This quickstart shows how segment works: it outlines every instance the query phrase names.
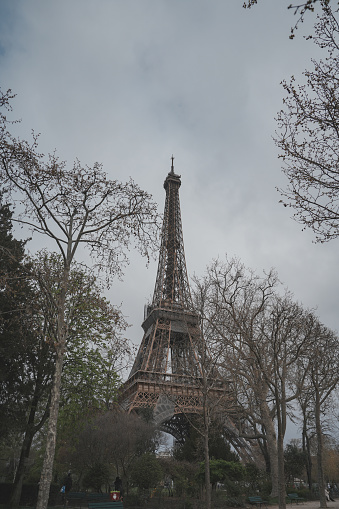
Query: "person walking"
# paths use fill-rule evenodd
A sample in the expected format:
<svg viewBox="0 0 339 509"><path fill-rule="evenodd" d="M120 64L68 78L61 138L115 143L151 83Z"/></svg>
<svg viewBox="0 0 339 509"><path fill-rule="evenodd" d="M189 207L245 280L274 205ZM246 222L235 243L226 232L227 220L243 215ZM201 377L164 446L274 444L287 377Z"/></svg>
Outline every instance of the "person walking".
<svg viewBox="0 0 339 509"><path fill-rule="evenodd" d="M115 491L119 491L120 493L120 500L122 500L123 496L123 490L122 481L119 476L117 476L114 483L115 489Z"/></svg>
<svg viewBox="0 0 339 509"><path fill-rule="evenodd" d="M72 487L72 480L71 473L70 470L64 480L62 488L61 487L61 491L63 498L63 505L64 507L69 504L68 503L67 495L70 491Z"/></svg>

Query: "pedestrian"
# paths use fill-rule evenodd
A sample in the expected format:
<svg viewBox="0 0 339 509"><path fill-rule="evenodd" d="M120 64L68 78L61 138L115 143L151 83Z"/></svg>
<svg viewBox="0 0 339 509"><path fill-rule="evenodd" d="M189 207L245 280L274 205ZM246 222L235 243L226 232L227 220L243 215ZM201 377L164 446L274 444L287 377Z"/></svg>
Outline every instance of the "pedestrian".
<svg viewBox="0 0 339 509"><path fill-rule="evenodd" d="M114 483L115 489L115 491L119 491L120 493L120 498L121 500L123 496L123 492L122 481L119 476L117 476Z"/></svg>
<svg viewBox="0 0 339 509"><path fill-rule="evenodd" d="M61 489L62 496L63 502L64 507L66 506L64 505L68 505L67 495L70 491L72 487L72 481L71 472L69 471L67 475L64 479L62 488Z"/></svg>
<svg viewBox="0 0 339 509"><path fill-rule="evenodd" d="M330 493L326 487L325 490L325 496L327 501L333 501L333 502L335 501L332 497Z"/></svg>
<svg viewBox="0 0 339 509"><path fill-rule="evenodd" d="M71 473L70 470L64 480L65 492L66 494L71 490L72 486L72 480Z"/></svg>

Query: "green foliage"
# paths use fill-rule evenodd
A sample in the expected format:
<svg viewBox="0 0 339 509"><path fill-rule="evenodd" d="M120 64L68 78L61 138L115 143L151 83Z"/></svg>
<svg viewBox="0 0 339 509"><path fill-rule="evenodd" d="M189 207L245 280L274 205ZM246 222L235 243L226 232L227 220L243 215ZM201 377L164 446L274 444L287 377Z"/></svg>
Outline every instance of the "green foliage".
<svg viewBox="0 0 339 509"><path fill-rule="evenodd" d="M174 458L178 461L196 462L199 454L198 452L200 449L199 445L200 439L199 435L195 431L191 432L186 438L183 443L176 443L173 453Z"/></svg>
<svg viewBox="0 0 339 509"><path fill-rule="evenodd" d="M296 477L301 477L305 469L306 457L306 452L302 451L303 450L293 444L287 444L284 452L285 468L285 474L287 479L292 480Z"/></svg>
<svg viewBox="0 0 339 509"><path fill-rule="evenodd" d="M92 467L88 469L84 476L82 483L85 489L92 489L97 492L101 492L102 485L108 485L109 481L109 468L107 464L103 463L95 463Z"/></svg>
<svg viewBox="0 0 339 509"><path fill-rule="evenodd" d="M178 461L196 462L198 457L201 457L202 452L201 435L198 433L197 428L199 424L196 419L198 418L193 417L190 423L187 422L188 427L188 431L185 438L184 442L177 442L174 448L173 453L174 459Z"/></svg>
<svg viewBox="0 0 339 509"><path fill-rule="evenodd" d="M217 422L212 422L210 426L208 436L210 464L210 476L212 485L215 485L221 478L225 484L228 484L227 492L237 497L239 488L233 481L227 478L224 472L220 472L222 462L228 462L239 463L239 458L237 454L231 451L230 445L223 434L223 430ZM198 459L204 458L204 443L202 434L197 430L201 429L201 421L198 416L189 421L189 431L183 443L178 445L174 451L174 458L180 461L184 461L198 464ZM194 497L197 488L198 480L201 484L205 484L205 471L203 462L203 468L193 481L188 482L187 476L184 472L182 479L175 480L175 490L187 494L191 493Z"/></svg>
<svg viewBox="0 0 339 509"><path fill-rule="evenodd" d="M154 411L152 407L146 407L144 408L140 408L138 412L138 416L139 414L143 419L145 422L152 423L153 421L153 415Z"/></svg>
<svg viewBox="0 0 339 509"><path fill-rule="evenodd" d="M203 443L201 434L198 431L200 425L199 418L197 417L191 419L187 436L183 443L178 443L175 448L173 453L175 458L180 461L196 461L202 457L203 457ZM209 453L211 458L237 462L239 459L238 455L232 451L229 444L225 438L217 423L212 423L210 432L209 443Z"/></svg>
<svg viewBox="0 0 339 509"><path fill-rule="evenodd" d="M162 478L163 474L161 466L154 454L146 453L135 460L131 470L131 480L134 485L142 489L146 489L155 488Z"/></svg>
<svg viewBox="0 0 339 509"><path fill-rule="evenodd" d="M272 490L272 483L271 481L268 477L262 481L259 487L259 494L265 499L271 498L270 497ZM276 500L278 503L278 496Z"/></svg>
<svg viewBox="0 0 339 509"><path fill-rule="evenodd" d="M210 475L211 483L215 484L219 482L227 485L230 491L230 494L237 494L232 492L235 490L234 481L242 481L245 476L245 469L243 465L238 462L231 462L220 459L218 460L210 460ZM200 465L199 478L202 483L205 475L205 464L203 461Z"/></svg>
<svg viewBox="0 0 339 509"><path fill-rule="evenodd" d="M160 460L164 474L164 478L174 481L174 488L176 496L183 497L196 495L198 489L197 476L199 468L198 464L195 462L179 461L174 458L164 458Z"/></svg>
<svg viewBox="0 0 339 509"><path fill-rule="evenodd" d="M33 276L33 264L26 259L24 251L25 242L13 239L10 206L1 204L2 196L0 196L0 402L0 445L2 458L21 458L14 471L6 470L12 480L15 473L13 495L19 504L22 481L26 464L27 464L33 439L48 417L48 405L51 383L54 371L54 352L46 340L46 332L47 328L42 316L40 295L35 286Z"/></svg>
<svg viewBox="0 0 339 509"><path fill-rule="evenodd" d="M264 470L259 469L254 463L249 463L245 465L245 474L244 478L246 485L248 495L253 495L251 494L259 492L261 493L265 490L270 492L271 487L271 483L269 479L269 474ZM265 489L268 484L269 488Z"/></svg>
<svg viewBox="0 0 339 509"><path fill-rule="evenodd" d="M218 428L212 429L210 438L209 443L209 453L210 457L216 460L220 459L231 462L239 462L239 456L233 451L231 449L230 444L226 440Z"/></svg>
<svg viewBox="0 0 339 509"><path fill-rule="evenodd" d="M7 440L1 450L8 451L8 457L20 455L23 434L25 434L25 458L29 455L33 437L38 453L35 457L36 463L26 475L34 480L41 474L40 453L45 446L44 439L46 433L42 433L42 441L37 435L48 415L50 389L55 365L55 330L57 326L57 315L49 296L57 296L61 285L62 264L59 255L42 252L24 266L24 243L12 239L9 207L0 207L0 251L7 254L6 269L1 271L0 286L5 288L5 292L0 292L0 380L1 410L0 436ZM86 422L114 402L120 383L120 379L117 371L124 366L124 362L130 353L129 343L121 336L127 325L119 309L114 308L101 294L101 287L86 266L75 264L70 276L70 289L66 302L66 324L69 331L67 352L62 377L62 391L58 427L58 459L55 473L69 469L70 458L76 451L79 432ZM49 289L46 293L38 291L42 285ZM0 265L5 262L5 256L0 256Z"/></svg>
<svg viewBox="0 0 339 509"><path fill-rule="evenodd" d="M122 369L130 353L129 343L123 336L127 326L121 311L110 304L101 293L101 286L90 270L83 265L74 263L69 279L69 288L65 308L65 321L68 331L67 348L63 367L61 397L58 425L58 439L57 443L59 470L67 470L67 458L76 446L79 433L85 423L99 412L106 410L115 401L120 381L118 370ZM41 251L32 263L39 285L48 288L48 292L42 294L40 304L48 325L45 343L53 350L57 325L57 314L47 295L56 297L60 291L63 269L61 257L57 254Z"/></svg>
<svg viewBox="0 0 339 509"><path fill-rule="evenodd" d="M29 284L28 272L30 268L24 264L24 250L25 242L14 239L12 232L12 213L8 205L2 203L3 198L0 193L0 413L1 417L0 424L0 439L18 431L23 431L25 425L27 409L34 386L34 378L30 369L31 363L34 359L34 344L36 337L34 330L33 308L34 296Z"/></svg>
<svg viewBox="0 0 339 509"><path fill-rule="evenodd" d="M294 488L288 491L288 493L294 492L292 493L297 493L298 496L303 498L306 500L319 499L319 495L314 496L314 493L311 491L306 487L301 488L297 489L294 486Z"/></svg>
<svg viewBox="0 0 339 509"><path fill-rule="evenodd" d="M114 307L102 296L100 287L95 277L87 270L78 267L71 272L69 312L69 325L68 348L64 364L62 398L61 406L67 406L68 416L72 409L88 407L104 411L109 409L116 397L118 388L121 384L118 372L123 366L131 352L128 341L122 336L128 326L120 310Z"/></svg>

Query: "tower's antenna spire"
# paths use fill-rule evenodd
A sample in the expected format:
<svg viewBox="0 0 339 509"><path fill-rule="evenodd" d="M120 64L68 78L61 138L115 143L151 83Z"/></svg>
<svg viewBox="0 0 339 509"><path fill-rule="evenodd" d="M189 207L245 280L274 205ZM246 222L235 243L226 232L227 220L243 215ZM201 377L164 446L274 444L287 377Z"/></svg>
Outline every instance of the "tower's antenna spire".
<svg viewBox="0 0 339 509"><path fill-rule="evenodd" d="M172 160L171 169L171 173L174 173L174 157L172 153L171 162Z"/></svg>

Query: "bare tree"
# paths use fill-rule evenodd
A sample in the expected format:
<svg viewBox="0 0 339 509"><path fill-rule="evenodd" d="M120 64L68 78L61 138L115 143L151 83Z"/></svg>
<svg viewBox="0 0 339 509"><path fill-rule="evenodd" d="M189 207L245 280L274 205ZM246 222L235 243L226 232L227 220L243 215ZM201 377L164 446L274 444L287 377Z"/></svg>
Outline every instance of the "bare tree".
<svg viewBox="0 0 339 509"><path fill-rule="evenodd" d="M277 426L278 466L279 480L279 507L285 507L285 499L284 444L288 414L294 413L291 405L298 397L303 388L305 376L307 372L307 363L305 363L305 370L299 373L299 383L295 383L296 360L309 356L313 344L314 318L312 313L304 310L298 303L294 302L290 294L286 294L282 297L275 297L272 304L269 308L269 315L265 324L267 332L266 338L270 348L268 356L272 359L272 371L271 378L268 383L274 401L275 419Z"/></svg>
<svg viewBox="0 0 339 509"><path fill-rule="evenodd" d="M266 431L265 438L259 434L251 435L251 438L263 438L267 440L269 456L272 460L271 465L272 491L276 497L278 480L277 463L274 459L277 455L276 436L273 421L273 415L267 401L269 389L260 369L257 364L255 352L251 351L256 345L257 336L252 329L254 325L256 316L260 314L261 310L276 284L275 274L271 274L268 281L263 285L253 273L248 273L245 278L244 268L238 260L232 260L225 263L218 261L213 262L207 269L207 274L203 281L194 280L200 292L203 285L205 294L204 318L214 330L214 334L224 346L224 355L218 359L227 379L232 380L236 391L239 405L242 409L243 414L256 423L261 419ZM257 352L266 351L257 344ZM246 348L246 341L250 341L254 344ZM239 427L243 434L244 430L240 420Z"/></svg>
<svg viewBox="0 0 339 509"><path fill-rule="evenodd" d="M226 375L232 379L239 403L242 408L242 417L246 416L255 432L249 435L240 419L239 424L243 434L249 439L264 439L267 444L272 483L272 496L279 496L279 507L285 507L284 457L283 443L289 406L299 394L301 387L293 384L296 359L305 353L308 347L312 322L309 315L294 301L288 291L282 296L277 295L278 281L276 274L272 271L261 278L245 268L238 260L223 263L217 260L211 264L203 281L195 280L200 292L203 286L206 295L204 317L214 330L214 334L224 346L224 354L219 359Z"/></svg>
<svg viewBox="0 0 339 509"><path fill-rule="evenodd" d="M195 342L196 351L200 372L194 381L198 388L201 398L201 403L202 415L196 415L193 420L187 415L189 421L201 437L203 444L206 496L206 509L211 509L211 499L212 495L210 473L210 452L209 445L211 437L211 432L212 424L218 423L221 428L224 424L223 419L225 411L230 415L233 409L234 401L230 393L228 384L224 382L218 371L219 361L224 346L211 335L212 330L209 323L205 321L200 311L203 305L203 296L200 294L200 303L197 298L195 303L201 318L201 331Z"/></svg>
<svg viewBox="0 0 339 509"><path fill-rule="evenodd" d="M339 185L338 181L339 161L339 46L339 25L335 15L328 5L323 5L323 14L315 26L316 35L312 40L319 46L327 50L327 59L318 61L312 60L313 70L304 72L305 84L297 85L294 77L288 82L284 81L283 86L287 95L284 100L284 106L278 115L275 142L281 151L280 156L283 162L282 169L289 182L286 190L278 189L283 197L281 201L284 205L295 208L294 219L315 232L317 242L325 242L339 237L339 210L338 205Z"/></svg>
<svg viewBox="0 0 339 509"><path fill-rule="evenodd" d="M303 391L304 397L304 401L308 403L308 421L312 421L317 441L317 465L319 490L321 507L326 507L324 468L324 446L323 442L324 430L323 418L328 412L328 407L331 402L331 397L339 382L339 361L338 348L339 342L337 334L323 325L316 319L313 331L313 344L310 353L310 357L306 360L307 365L305 381ZM298 371L305 371L303 359L299 359L298 363Z"/></svg>
<svg viewBox="0 0 339 509"><path fill-rule="evenodd" d="M315 11L316 6L320 4L322 8L329 6L331 0L308 0L292 4L289 4L287 8L293 11L294 15L297 16L297 20L291 28L290 35L290 39L293 39L295 36L295 32L300 24L304 21L306 13ZM258 3L258 0L246 0L243 4L243 8L249 9ZM339 3L338 0L335 0L334 3Z"/></svg>
<svg viewBox="0 0 339 509"><path fill-rule="evenodd" d="M195 369L189 374L185 375L188 391L184 390L183 401L191 389L194 389L194 395L191 399L187 398L187 405L179 400L176 393L170 393L166 385L162 387L163 393L167 400L174 405L180 406L180 413L189 429L196 432L200 456L203 455L204 465L206 497L205 501L206 509L211 509L212 488L210 478L210 445L212 428L225 429L225 414L231 415L234 410L234 400L229 390L229 386L218 372L219 362L224 346L211 335L212 329L207 321L205 323L202 313L204 296L196 292L194 299L194 310L201 318L200 324L193 329L187 323L187 329L190 329L191 339L194 349ZM186 372L185 356L176 358L178 372ZM183 440L189 440L187 434Z"/></svg>
<svg viewBox="0 0 339 509"><path fill-rule="evenodd" d="M106 272L108 280L116 275L121 277L130 245L134 244L141 254L148 257L155 247L155 237L158 226L157 208L150 195L141 189L131 179L126 183L108 180L100 164L95 163L93 167L82 166L77 160L71 168L59 160L55 153L46 158L38 152L38 138L33 132L33 139L31 143L13 137L9 131L10 125L5 113L0 113L0 177L2 182L21 204L22 212L12 219L28 226L34 232L42 235L51 242L60 253L63 261L63 271L59 291L56 296L50 295L51 303L57 314L57 322L53 339L56 352L55 373L52 392L45 458L40 482L37 509L46 509L52 475L60 394L61 373L66 349L68 332L65 319L65 308L68 292L70 270L76 254L80 247L87 249L96 261L96 267ZM11 92L0 95L0 107L10 109Z"/></svg>
<svg viewBox="0 0 339 509"><path fill-rule="evenodd" d="M305 463L308 485L310 491L312 488L312 458L311 449L312 439L314 435L313 428L311 424L311 417L313 409L311 409L311 404L312 396L307 390L303 390L301 394L299 395L298 400L302 415L302 447L305 457Z"/></svg>

